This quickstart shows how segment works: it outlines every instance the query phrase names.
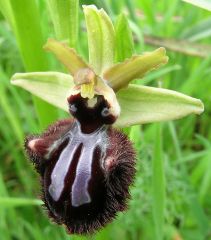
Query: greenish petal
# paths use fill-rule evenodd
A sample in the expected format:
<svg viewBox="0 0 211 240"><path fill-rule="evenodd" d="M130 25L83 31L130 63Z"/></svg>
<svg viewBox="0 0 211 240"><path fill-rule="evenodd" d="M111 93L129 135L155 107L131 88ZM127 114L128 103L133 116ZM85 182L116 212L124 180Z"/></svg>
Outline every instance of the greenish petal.
<svg viewBox="0 0 211 240"><path fill-rule="evenodd" d="M53 53L57 58L68 70L72 76L74 76L76 72L82 68L89 68L89 65L76 53L75 49L71 48L70 48L65 44L57 41L53 39L48 39L47 43L45 44L44 49Z"/></svg>
<svg viewBox="0 0 211 240"><path fill-rule="evenodd" d="M131 84L129 87L121 90L117 93L117 98L120 105L121 111L120 116L115 124L116 126L121 127L132 126L132 125L148 123L170 120L178 119L186 116L190 114L200 114L204 111L204 107L202 102L198 99L193 98L178 92L170 90L159 88L149 87L143 86L139 86Z"/></svg>
<svg viewBox="0 0 211 240"><path fill-rule="evenodd" d="M93 68L97 75L101 75L104 70L112 66L114 59L114 51L115 39L114 28L112 23L110 19L106 13L103 9L98 10L93 4L89 6L83 6L86 22L87 32L88 36L89 56L89 63Z"/></svg>
<svg viewBox="0 0 211 240"><path fill-rule="evenodd" d="M83 97L89 97L90 92L89 86L83 83L80 87L76 87L73 79L70 75L62 73L56 72L34 72L32 73L17 73L12 76L11 83L24 89L53 105L66 111L68 111L67 97L73 94L77 94L81 92L81 94L87 94ZM118 117L120 113L120 108L114 92L102 79L98 77L96 81L96 85L94 85L94 93L97 95L103 95L107 101L111 106L110 111L114 116ZM88 90L86 89L88 86ZM85 87L85 89L82 88Z"/></svg>
<svg viewBox="0 0 211 240"><path fill-rule="evenodd" d="M165 48L161 47L152 52L147 52L142 55L140 55L134 56L121 63L115 65L105 71L103 75L104 79L108 81L110 86L116 91L126 86L133 80L138 78L142 78L146 73L152 70L156 69L162 65L167 63L168 62L168 58L166 54Z"/></svg>
<svg viewBox="0 0 211 240"><path fill-rule="evenodd" d="M66 111L68 111L67 98L70 94L71 93L71 89L74 85L73 79L70 75L57 72L34 72L32 73L17 73L12 77L11 82L12 84L20 87L26 90L53 105L62 109Z"/></svg>
<svg viewBox="0 0 211 240"><path fill-rule="evenodd" d="M159 88L141 86L130 84L129 87L121 90L117 94L117 102L113 100L112 94L107 95L107 92L103 92L101 86L97 86L96 90L100 87L100 92L107 97L109 101L117 109L118 102L120 106L121 113L115 125L115 126L120 127L132 126L132 125L171 120L181 118L190 114L201 114L204 109L203 103L198 99L193 98L175 91ZM12 78L12 84L19 86L53 105L54 105L68 112L68 107L66 99L69 95L73 93L72 90L74 86L73 78L69 75L56 72L39 72L35 73L17 73Z"/></svg>

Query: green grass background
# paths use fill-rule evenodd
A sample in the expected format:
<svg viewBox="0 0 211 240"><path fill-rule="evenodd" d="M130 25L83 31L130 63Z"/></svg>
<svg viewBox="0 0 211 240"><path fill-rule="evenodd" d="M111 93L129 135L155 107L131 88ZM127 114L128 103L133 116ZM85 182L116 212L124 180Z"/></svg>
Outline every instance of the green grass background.
<svg viewBox="0 0 211 240"><path fill-rule="evenodd" d="M154 45L167 46L167 53L170 58L169 63L160 69L147 75L143 80L137 80L136 83L157 86L160 81L163 87L179 91L201 99L205 105L205 112L200 116L189 116L181 120L163 123L162 127L155 124L147 124L143 126L134 126L130 130L129 136L134 143L138 154L136 182L131 189L132 196L128 211L118 214L118 218L94 236L83 237L67 235L63 227L53 224L47 217L45 210L40 206L38 177L33 168L24 155L23 146L24 135L31 133L39 133L49 123L57 119L67 117L65 113L50 106L31 96L28 92L10 85L9 79L16 72L49 70L64 71L58 63L49 55L33 47L44 43L48 37L54 37L53 26L45 0L32 1L31 9L24 9L25 0L17 0L14 12L18 13L10 24L0 14L0 240L51 240L92 239L101 240L117 239L136 240L167 239L178 240L183 239L192 240L211 239L211 103L211 13L178 0L162 1L145 0L95 1L81 1L80 5L93 3L105 9L115 23L118 14L125 12L135 39L135 52L140 53L144 51L155 49ZM77 47L81 55L87 58L87 39L83 14L80 6L79 13L79 39ZM19 28L27 23L29 33L20 37L20 32L10 30L16 22L20 24ZM0 9L5 16L5 10L0 0Z"/></svg>

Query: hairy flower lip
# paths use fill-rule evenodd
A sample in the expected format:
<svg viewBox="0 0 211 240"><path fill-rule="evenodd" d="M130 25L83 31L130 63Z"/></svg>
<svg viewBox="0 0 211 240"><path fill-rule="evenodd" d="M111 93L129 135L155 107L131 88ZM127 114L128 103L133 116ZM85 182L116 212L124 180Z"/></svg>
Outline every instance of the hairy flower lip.
<svg viewBox="0 0 211 240"><path fill-rule="evenodd" d="M133 183L135 175L135 151L131 143L125 135L111 127L103 126L90 134L83 133L77 120L69 119L61 120L51 126L40 136L30 136L26 139L25 144L26 152L30 159L34 164L37 171L41 175L42 191L42 198L48 211L49 215L56 223L64 225L70 234L86 234L95 232L113 220L118 212L123 211L127 209L128 200L130 197L129 187ZM89 185L83 184L83 178ZM87 198L84 194L88 194L89 198ZM68 135L69 139L63 137ZM89 154L89 161L86 160ZM65 159L66 164L63 163ZM67 152L69 157L66 156Z"/></svg>

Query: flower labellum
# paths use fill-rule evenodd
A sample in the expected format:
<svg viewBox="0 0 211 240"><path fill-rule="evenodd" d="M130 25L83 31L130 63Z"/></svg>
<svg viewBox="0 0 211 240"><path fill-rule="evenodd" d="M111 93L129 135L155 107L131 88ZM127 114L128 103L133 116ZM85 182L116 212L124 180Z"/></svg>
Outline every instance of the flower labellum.
<svg viewBox="0 0 211 240"><path fill-rule="evenodd" d="M133 181L135 173L135 153L131 143L123 133L111 127L116 120L120 112L118 104L115 100L115 95L112 89L98 77L89 69L82 69L75 74L74 81L76 85L68 99L69 111L74 118L59 121L52 125L40 136L28 136L25 143L26 150L29 157L32 161L41 177L43 197L43 200L51 218L59 224L64 224L69 233L83 234L92 233L111 221L116 216L117 212L125 210L127 206L127 201L130 196L129 191L129 187ZM100 94L101 89L104 94Z"/></svg>

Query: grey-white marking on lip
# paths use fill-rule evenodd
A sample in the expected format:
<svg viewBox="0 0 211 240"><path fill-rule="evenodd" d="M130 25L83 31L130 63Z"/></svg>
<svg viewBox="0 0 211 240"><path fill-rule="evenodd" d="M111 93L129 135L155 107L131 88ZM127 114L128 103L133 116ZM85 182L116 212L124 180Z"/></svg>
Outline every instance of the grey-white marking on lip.
<svg viewBox="0 0 211 240"><path fill-rule="evenodd" d="M102 151L105 151L106 146L104 137L103 133L101 137L99 137L98 134L101 134L100 130L97 131L91 134L86 134L80 133L80 137L81 141L83 144L81 155L78 162L75 179L72 186L72 191L71 198L72 206L77 207L87 203L90 203L92 200L88 190L89 185L89 181L91 180L92 169L93 159L94 161L93 155L95 150L98 145L102 145Z"/></svg>
<svg viewBox="0 0 211 240"><path fill-rule="evenodd" d="M72 161L74 154L80 143L76 144L75 145L74 141L71 141L62 152L52 172L51 177L51 183L48 190L52 198L56 201L58 201L64 188L64 181L70 165ZM72 151L69 150L71 149Z"/></svg>
<svg viewBox="0 0 211 240"><path fill-rule="evenodd" d="M96 147L104 141L103 136L99 137L98 134L102 134L100 130L97 131L91 134L84 134L80 132L80 137L82 144L83 142L83 147L81 153L76 170L76 174L72 187L71 201L73 207L78 207L84 204L89 203L92 201L91 197L88 190L89 184L90 179L91 181L92 173L92 166L94 158L93 155L96 148ZM105 144L102 148L103 149L105 148Z"/></svg>
<svg viewBox="0 0 211 240"><path fill-rule="evenodd" d="M62 152L56 164L55 165L53 170L51 174L51 183L48 189L48 191L53 199L56 201L58 201L61 195L64 188L64 183L69 167L71 163L76 150L78 147L80 143L73 136L76 134L78 126L74 125L71 133L67 133L64 138L63 140L67 138L69 134L69 138L70 140L69 142ZM61 141L62 144L62 140L58 140Z"/></svg>
<svg viewBox="0 0 211 240"><path fill-rule="evenodd" d="M82 152L77 166L76 175L74 182L72 186L72 196L71 194L72 200L72 206L77 207L86 203L90 203L91 199L90 195L88 191L88 185L89 181L91 178L91 171L93 159L93 154L95 146L86 144L82 149Z"/></svg>

